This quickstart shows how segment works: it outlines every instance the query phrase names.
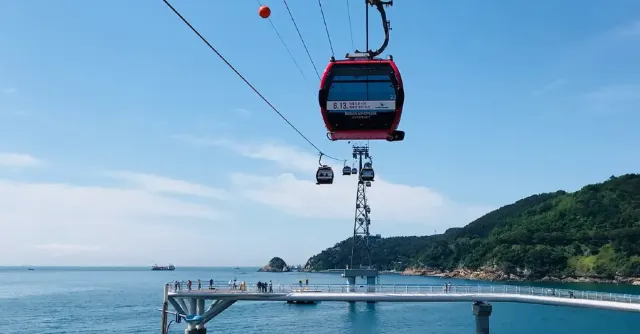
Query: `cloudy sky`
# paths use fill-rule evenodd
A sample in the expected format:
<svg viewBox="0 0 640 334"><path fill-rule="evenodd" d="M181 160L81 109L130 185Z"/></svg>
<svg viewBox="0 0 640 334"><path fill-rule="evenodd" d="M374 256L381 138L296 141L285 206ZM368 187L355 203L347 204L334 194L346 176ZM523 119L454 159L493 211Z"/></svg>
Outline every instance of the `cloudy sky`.
<svg viewBox="0 0 640 334"><path fill-rule="evenodd" d="M356 191L355 177L338 177L333 186L318 187L313 180L318 162L318 153L293 131L160 2L90 2L66 0L34 6L22 1L6 2L0 14L0 40L0 90L0 265L146 265L171 262L177 265L261 265L275 255L295 264L351 235ZM404 76L407 98L401 128L408 134L402 143L371 142L377 179L369 192L373 232L385 236L430 234L465 224L491 210L534 193L563 189L571 191L614 175L637 171L639 163L640 35L640 3L622 0L574 7L547 0L519 6L508 2L491 6L469 1L465 4L410 2L388 9L393 28L388 53L393 54ZM272 4L272 20L302 70L302 76L268 21L259 18L253 1L213 3L205 1L175 1L175 5L295 125L328 155L350 158L349 144L327 141L316 98L317 75L281 2ZM320 74L331 53L318 8L290 0L290 7ZM334 50L338 56L352 50L345 3L324 1ZM351 8L355 46L362 44L363 14L355 2Z"/></svg>

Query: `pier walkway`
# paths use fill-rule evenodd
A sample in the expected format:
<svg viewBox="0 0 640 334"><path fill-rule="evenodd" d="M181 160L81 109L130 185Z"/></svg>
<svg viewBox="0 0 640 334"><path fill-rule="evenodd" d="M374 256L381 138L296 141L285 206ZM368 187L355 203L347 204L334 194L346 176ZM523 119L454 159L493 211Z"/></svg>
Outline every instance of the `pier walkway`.
<svg viewBox="0 0 640 334"><path fill-rule="evenodd" d="M186 334L206 334L205 324L237 301L271 301L308 303L313 302L473 302L473 312L476 318L476 333L489 333L489 317L492 311L491 302L523 303L613 310L617 311L640 312L640 296L636 295L608 293L507 285L450 285L446 291L444 285L351 285L339 284L309 285L272 285L273 292L260 292L255 284L247 283L246 290L233 289L226 285L215 284L210 288L208 282L202 282L200 288L196 281L192 281L191 289L187 288L186 282L176 283L168 283L165 287L165 305L172 305L178 318L184 319L187 323ZM206 300L214 301L205 309Z"/></svg>

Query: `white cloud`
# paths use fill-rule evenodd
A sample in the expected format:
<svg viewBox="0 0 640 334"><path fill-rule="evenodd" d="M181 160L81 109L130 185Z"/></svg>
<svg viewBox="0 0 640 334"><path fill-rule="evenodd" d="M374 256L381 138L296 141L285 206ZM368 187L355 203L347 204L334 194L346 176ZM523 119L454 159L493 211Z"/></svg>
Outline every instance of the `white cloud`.
<svg viewBox="0 0 640 334"><path fill-rule="evenodd" d="M173 138L182 140L192 145L200 147L220 147L225 148L250 158L269 161L277 163L281 167L287 169L293 169L306 172L315 170L318 164L318 157L308 154L303 154L297 149L293 147L285 145L277 141L272 141L240 142L227 139L213 139L181 134L183 135L174 135Z"/></svg>
<svg viewBox="0 0 640 334"><path fill-rule="evenodd" d="M205 147L212 146L214 145L212 140L207 138L199 137L186 134L175 134L170 137L187 143L193 146L198 147Z"/></svg>
<svg viewBox="0 0 640 334"><path fill-rule="evenodd" d="M205 262L206 256L199 251L203 243L224 237L224 233L215 233L215 229L232 218L230 214L213 206L198 204L144 190L71 185L60 183L31 183L0 180L0 263L11 264L55 264L60 265L131 264L152 263L156 257L166 259L177 259L176 252L190 253L195 261ZM189 242L177 244L172 243L178 235L189 236Z"/></svg>
<svg viewBox="0 0 640 334"><path fill-rule="evenodd" d="M615 29L614 30L613 32L615 36L624 38L633 37L640 37L640 20L636 20L636 21L630 23L619 27Z"/></svg>
<svg viewBox="0 0 640 334"><path fill-rule="evenodd" d="M532 94L536 96L542 95L550 92L557 89L566 84L566 80L564 79L557 79L533 91Z"/></svg>
<svg viewBox="0 0 640 334"><path fill-rule="evenodd" d="M15 153L5 152L0 152L0 167L27 167L36 166L41 164L40 160L30 155L26 154Z"/></svg>
<svg viewBox="0 0 640 334"><path fill-rule="evenodd" d="M250 117L251 116L251 112L249 110L241 108L239 108L235 110L241 117L246 118Z"/></svg>
<svg viewBox="0 0 640 334"><path fill-rule="evenodd" d="M0 179L0 263L12 265L134 265L172 262L179 266L198 265L255 265L267 261L270 256L278 255L299 263L320 250L348 236L353 220L356 185L356 178L338 176L333 186L317 186L314 181L317 158L314 153L305 153L294 147L267 141L248 143L182 136L195 144L223 148L255 160L251 165L264 170L258 160L282 166L280 173L261 175L249 172L230 174L231 188L223 190L192 182L156 175L123 171L102 173L110 178L125 181L123 185L111 186L75 185L58 182L31 183ZM448 227L463 225L491 209L486 207L460 204L427 187L393 184L378 171L373 187L367 189L372 211L373 232L385 235L427 234L435 230L441 232ZM301 237L291 239L290 230ZM220 258L214 254L235 254ZM270 228L263 228L266 220Z"/></svg>
<svg viewBox="0 0 640 334"><path fill-rule="evenodd" d="M148 191L162 193L168 193L206 197L221 199L228 199L228 193L224 190L210 187L185 181L168 178L150 174L121 171L115 171L104 173L108 176L133 183Z"/></svg>
<svg viewBox="0 0 640 334"><path fill-rule="evenodd" d="M56 251L70 251L74 252L81 251L98 251L102 249L97 246L90 246L71 244L45 244L43 245L38 245L34 247L41 249Z"/></svg>
<svg viewBox="0 0 640 334"><path fill-rule="evenodd" d="M587 94L587 97L595 101L615 102L622 101L636 100L640 99L640 85L610 85L601 88L591 93Z"/></svg>
<svg viewBox="0 0 640 334"><path fill-rule="evenodd" d="M102 248L98 246L87 245L67 244L45 244L43 245L36 245L35 248L47 252L54 257L66 256L81 253L102 251Z"/></svg>
<svg viewBox="0 0 640 334"><path fill-rule="evenodd" d="M585 95L585 102L594 110L602 112L635 111L637 111L638 102L640 102L640 85L608 85Z"/></svg>
<svg viewBox="0 0 640 334"><path fill-rule="evenodd" d="M260 203L272 206L286 213L307 218L332 218L349 219L354 217L354 209L357 185L356 177L337 177L332 186L318 186L310 179L298 179L292 174L287 173L275 176L262 176L247 174L233 174L233 181L245 197ZM458 204L429 188L390 183L378 176L372 187L366 189L369 203L372 208L372 219L389 222L413 222L440 229L463 225L478 217L478 207L468 207ZM480 209L480 214L487 212Z"/></svg>
<svg viewBox="0 0 640 334"><path fill-rule="evenodd" d="M261 175L242 173L232 174L232 182L238 192L248 199L273 207L288 214L306 218L326 218L353 219L356 193L356 176L349 177L337 175L333 185L329 186L319 186L315 184L315 171L317 167L317 158L312 154L303 152L291 146L266 142L241 143L228 140L213 140L202 138L192 138L198 143L224 147L249 158L274 162L289 171L278 175ZM446 228L463 225L491 210L489 207L464 205L457 203L432 189L426 187L395 184L378 175L372 187L367 189L368 200L372 207L372 220L386 221L389 225L399 222L411 222L430 229L442 231ZM296 177L291 171L301 171L308 175L301 178Z"/></svg>

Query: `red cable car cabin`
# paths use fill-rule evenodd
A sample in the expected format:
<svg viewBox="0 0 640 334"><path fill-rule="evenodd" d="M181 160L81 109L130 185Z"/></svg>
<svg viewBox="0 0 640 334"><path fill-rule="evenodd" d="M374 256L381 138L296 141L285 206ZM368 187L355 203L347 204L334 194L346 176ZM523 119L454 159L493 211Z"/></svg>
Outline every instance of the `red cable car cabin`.
<svg viewBox="0 0 640 334"><path fill-rule="evenodd" d="M404 93L401 75L396 65L390 57L390 60L361 58L361 59L332 60L324 72L319 93L319 102L323 118L331 140L369 140L384 139L392 141L404 139L404 132L396 130L400 121L404 99Z"/></svg>

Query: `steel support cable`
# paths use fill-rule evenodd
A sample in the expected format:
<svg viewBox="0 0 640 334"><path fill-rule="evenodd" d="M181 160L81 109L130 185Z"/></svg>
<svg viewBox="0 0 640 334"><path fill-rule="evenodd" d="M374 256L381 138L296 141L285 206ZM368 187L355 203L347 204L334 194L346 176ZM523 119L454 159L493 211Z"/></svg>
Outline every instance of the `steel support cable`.
<svg viewBox="0 0 640 334"><path fill-rule="evenodd" d="M322 5L321 0L318 0L318 2L320 9L324 25L326 33L329 43L332 54L332 57L335 57L335 55L331 39L330 35L326 21Z"/></svg>
<svg viewBox="0 0 640 334"><path fill-rule="evenodd" d="M351 45L352 50L354 49L354 45L353 34L352 24L350 12L350 7L349 0L346 1L349 26L350 33Z"/></svg>
<svg viewBox="0 0 640 334"><path fill-rule="evenodd" d="M240 73L207 39L181 14L170 4L168 0L162 0L173 12L177 16L221 59L232 70L275 112L296 132L321 155L336 161L344 161L344 159L340 159L327 155L321 150L286 118L271 102Z"/></svg>
<svg viewBox="0 0 640 334"><path fill-rule="evenodd" d="M297 25L290 9L286 0L283 0L284 3L287 10L296 30L299 37L304 47L310 61L313 67L318 78L320 80L320 76L314 61L313 60L311 56L307 46L301 33Z"/></svg>
<svg viewBox="0 0 640 334"><path fill-rule="evenodd" d="M282 44L290 56L290 57L301 75L307 84L310 85L310 83L308 79L302 70L299 64L295 58L293 54L284 40L282 36L277 29L271 19L272 18L268 18L268 20L270 24L280 40ZM262 6L262 4L260 0L256 0L259 5Z"/></svg>

